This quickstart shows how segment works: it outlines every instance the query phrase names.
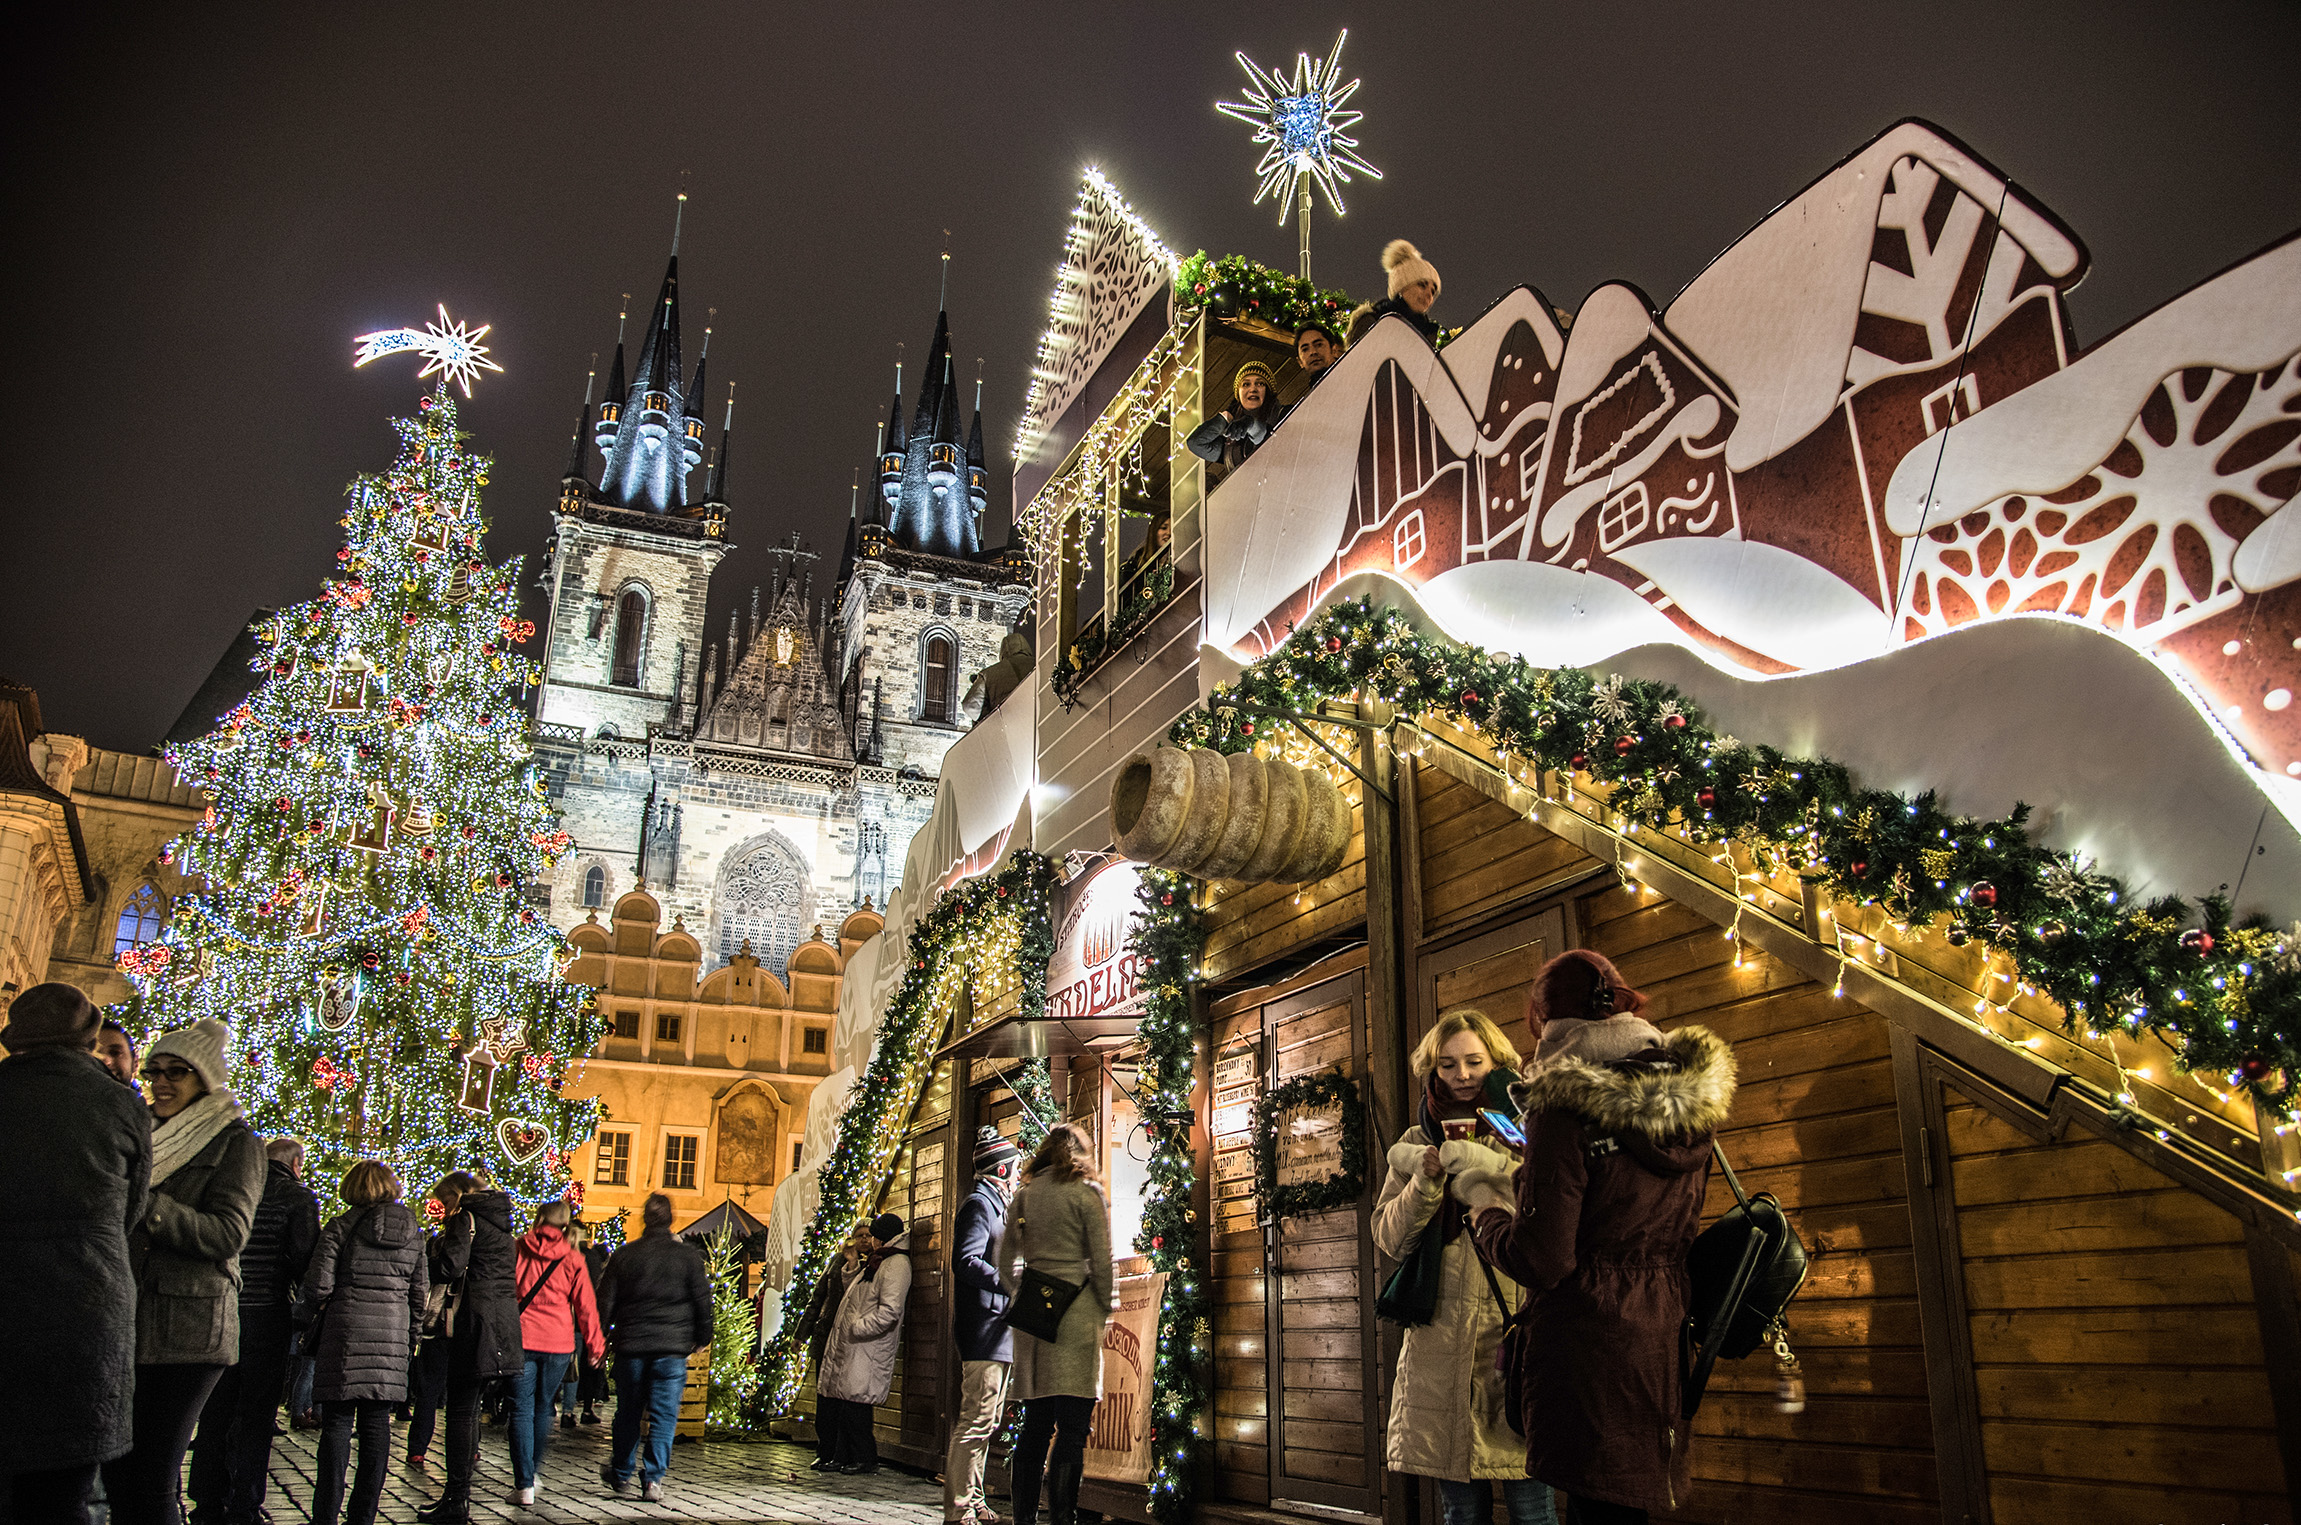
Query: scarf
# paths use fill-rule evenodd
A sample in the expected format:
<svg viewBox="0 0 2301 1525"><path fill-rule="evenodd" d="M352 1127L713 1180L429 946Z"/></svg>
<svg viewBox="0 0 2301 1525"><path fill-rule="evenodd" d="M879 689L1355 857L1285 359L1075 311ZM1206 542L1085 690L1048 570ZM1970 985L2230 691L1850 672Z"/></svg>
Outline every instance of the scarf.
<svg viewBox="0 0 2301 1525"><path fill-rule="evenodd" d="M1470 1102L1456 1101L1435 1074L1428 1076L1418 1111L1418 1125L1433 1145L1442 1145L1447 1138L1443 1124L1446 1120L1478 1119L1472 1136L1507 1149L1483 1120L1476 1117L1480 1108L1488 1107L1514 1114L1508 1088L1519 1080L1516 1072L1498 1067L1488 1072L1482 1093ZM1435 1220L1440 1227L1441 1243L1451 1243L1461 1231L1465 1217L1452 1193L1452 1175L1443 1178L1444 1184Z"/></svg>
<svg viewBox="0 0 2301 1525"><path fill-rule="evenodd" d="M237 1096L228 1087L207 1091L172 1118L156 1123L152 1135L153 1157L150 1184L155 1188L195 1157L225 1128L245 1115Z"/></svg>

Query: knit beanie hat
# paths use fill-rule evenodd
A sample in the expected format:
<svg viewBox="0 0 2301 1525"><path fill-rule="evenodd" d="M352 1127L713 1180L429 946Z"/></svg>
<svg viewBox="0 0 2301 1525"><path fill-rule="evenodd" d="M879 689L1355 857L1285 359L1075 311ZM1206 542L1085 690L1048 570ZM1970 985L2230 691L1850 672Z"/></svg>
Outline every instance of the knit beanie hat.
<svg viewBox="0 0 2301 1525"><path fill-rule="evenodd" d="M904 1220L896 1214L890 1212L880 1214L871 1224L870 1231L873 1238L882 1244L889 1243L903 1234L905 1230Z"/></svg>
<svg viewBox="0 0 2301 1525"><path fill-rule="evenodd" d="M994 1173L1004 1175L1012 1164L1021 1157L1021 1151L1015 1143L1000 1134L995 1127L985 1125L978 1129L971 1159L972 1170L976 1174Z"/></svg>
<svg viewBox="0 0 2301 1525"><path fill-rule="evenodd" d="M1394 298L1399 296L1406 287L1420 281L1427 280L1436 288L1443 290L1439 274L1434 266L1424 259L1414 245L1402 238L1390 242L1383 251L1382 264L1387 274L1387 295Z"/></svg>
<svg viewBox="0 0 2301 1525"><path fill-rule="evenodd" d="M162 1055L175 1055L197 1071L209 1092L225 1089L226 1075L225 1049L230 1040L230 1031L221 1020L201 1019L187 1027L168 1032L153 1042L146 1054L147 1062Z"/></svg>
<svg viewBox="0 0 2301 1525"><path fill-rule="evenodd" d="M1233 375L1233 392L1235 398L1247 377L1256 376L1262 380L1267 395L1274 395L1277 389L1275 374L1269 366L1258 360L1251 360L1241 365Z"/></svg>
<svg viewBox="0 0 2301 1525"><path fill-rule="evenodd" d="M85 1050L91 1046L100 1027L101 1013L80 989L62 982L46 982L21 992L8 1008L6 1027L0 1029L0 1043L13 1053L54 1046Z"/></svg>
<svg viewBox="0 0 2301 1525"><path fill-rule="evenodd" d="M1567 1055L1606 1064L1662 1041L1662 1034L1639 1016L1648 1001L1643 994L1628 986L1608 959L1589 949L1566 951L1544 965L1532 985L1527 1014L1529 1028L1537 1040L1536 1061L1543 1064Z"/></svg>

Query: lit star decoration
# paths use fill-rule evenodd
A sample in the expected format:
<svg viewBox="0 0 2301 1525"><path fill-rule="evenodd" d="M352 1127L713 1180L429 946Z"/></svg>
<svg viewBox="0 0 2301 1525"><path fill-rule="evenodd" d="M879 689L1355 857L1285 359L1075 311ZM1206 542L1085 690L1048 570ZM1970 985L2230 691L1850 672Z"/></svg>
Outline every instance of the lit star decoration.
<svg viewBox="0 0 2301 1525"><path fill-rule="evenodd" d="M1251 81L1244 102L1218 102L1217 110L1255 127L1254 143L1269 145L1254 171L1262 178L1254 201L1257 205L1275 191L1279 193L1279 224L1284 226L1293 188L1305 177L1318 183L1337 216L1345 211L1336 184L1350 182L1353 170L1379 181L1382 173L1356 153L1357 141L1346 131L1362 119L1364 113L1342 109L1361 81L1340 82L1339 58L1348 33L1344 30L1324 65L1315 64L1307 53L1300 54L1292 83L1262 68L1242 51L1235 55Z"/></svg>
<svg viewBox="0 0 2301 1525"><path fill-rule="evenodd" d="M441 373L448 384L458 386L468 400L479 369L501 373L504 368L488 357L488 348L479 342L493 327L485 324L474 330L464 323L450 319L443 304L439 306L440 321L421 330L406 328L384 330L362 335L356 339L355 369L381 357L408 352L420 353L428 362L418 379Z"/></svg>

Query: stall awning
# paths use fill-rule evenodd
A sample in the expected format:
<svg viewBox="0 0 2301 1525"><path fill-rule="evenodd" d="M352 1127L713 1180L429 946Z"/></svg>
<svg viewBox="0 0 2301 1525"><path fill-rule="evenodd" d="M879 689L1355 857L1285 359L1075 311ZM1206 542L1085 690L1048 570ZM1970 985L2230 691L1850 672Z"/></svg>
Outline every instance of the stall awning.
<svg viewBox="0 0 2301 1525"><path fill-rule="evenodd" d="M731 1229L739 1242L743 1243L745 1259L756 1259L765 1226L742 1207L728 1199L676 1232L681 1239L700 1245L705 1244L724 1229Z"/></svg>
<svg viewBox="0 0 2301 1525"><path fill-rule="evenodd" d="M937 1059L1012 1058L1037 1058L1107 1052L1133 1041L1142 1014L1138 1011L1061 1019L1027 1020L1015 1016L990 1022L956 1039L938 1053Z"/></svg>

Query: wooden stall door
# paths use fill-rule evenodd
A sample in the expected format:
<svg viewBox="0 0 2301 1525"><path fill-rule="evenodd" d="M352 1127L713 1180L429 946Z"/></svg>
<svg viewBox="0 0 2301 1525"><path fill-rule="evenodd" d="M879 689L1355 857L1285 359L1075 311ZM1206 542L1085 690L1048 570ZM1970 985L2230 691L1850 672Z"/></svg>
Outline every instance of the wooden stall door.
<svg viewBox="0 0 2301 1525"><path fill-rule="evenodd" d="M1460 1008L1475 1008L1496 1022L1520 1054L1531 1054L1534 1044L1525 1020L1527 995L1543 963L1569 946L1565 907L1557 906L1421 955L1416 962L1418 994L1413 1031L1406 1036L1408 1050L1445 1014ZM1410 1107L1418 1104L1416 1096L1409 1096Z"/></svg>
<svg viewBox="0 0 2301 1525"><path fill-rule="evenodd" d="M1929 1300L1947 1327L1933 1355L1937 1382L1955 1386L1935 1423L1961 1434L1944 1479L1970 1521L2000 1525L2141 1525L2164 1521L2291 1521L2259 1299L2288 1296L2286 1276L2263 1287L2239 1219L2108 1139L2076 1126L2059 1136L2036 1111L1906 1037L1896 1058L1916 1089L1911 1150L1939 1277Z"/></svg>

